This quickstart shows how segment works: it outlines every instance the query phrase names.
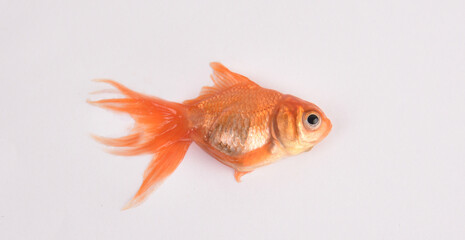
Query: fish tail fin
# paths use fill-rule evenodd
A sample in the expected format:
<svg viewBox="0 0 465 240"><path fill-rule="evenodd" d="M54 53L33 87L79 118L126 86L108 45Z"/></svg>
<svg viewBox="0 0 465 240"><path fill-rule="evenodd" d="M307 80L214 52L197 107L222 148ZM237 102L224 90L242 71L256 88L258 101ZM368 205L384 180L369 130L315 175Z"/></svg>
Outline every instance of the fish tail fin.
<svg viewBox="0 0 465 240"><path fill-rule="evenodd" d="M142 183L138 191L132 199L126 205L123 209L127 209L138 205L144 201L148 195L156 189L162 182L167 177L174 171L182 160L188 148L192 141L189 135L190 130L188 125L187 114L187 108L181 104L167 101L154 97L148 96L135 92L116 82L111 80L98 80L96 81L107 83L119 90L125 97L121 98L105 99L94 101L87 101L93 105L119 112L127 113L136 121L130 135L118 138L109 138L97 136L93 136L95 140L113 148L109 152L120 155L126 155L153 154L153 158L145 171Z"/></svg>

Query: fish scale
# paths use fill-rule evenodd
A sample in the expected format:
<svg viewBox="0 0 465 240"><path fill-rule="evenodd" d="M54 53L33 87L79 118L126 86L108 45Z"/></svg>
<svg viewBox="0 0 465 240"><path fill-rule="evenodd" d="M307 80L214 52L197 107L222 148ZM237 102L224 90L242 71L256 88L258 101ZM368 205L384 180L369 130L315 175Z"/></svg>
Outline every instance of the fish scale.
<svg viewBox="0 0 465 240"><path fill-rule="evenodd" d="M199 111L199 117L194 127L200 130L200 134L205 135L211 145L222 152L236 156L242 155L261 147L270 141L270 118L273 110L280 98L282 94L273 90L261 88L251 88L239 86L202 101L195 105L191 111Z"/></svg>

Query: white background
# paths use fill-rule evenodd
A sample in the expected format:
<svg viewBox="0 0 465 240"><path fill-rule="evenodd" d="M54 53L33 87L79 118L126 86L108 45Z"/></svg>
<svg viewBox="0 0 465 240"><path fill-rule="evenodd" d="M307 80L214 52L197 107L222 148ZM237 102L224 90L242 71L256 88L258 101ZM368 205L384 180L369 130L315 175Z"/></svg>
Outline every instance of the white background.
<svg viewBox="0 0 465 240"><path fill-rule="evenodd" d="M0 239L465 239L465 1L138 1L3 1L0 6ZM98 109L85 103L91 91L106 87L90 80L96 78L112 78L135 90L174 101L180 101L196 97L202 85L210 85L210 61L220 61L232 70L245 75L263 86L298 96L319 105L332 120L333 130L327 138L310 152L286 159L245 176L239 185L234 181L233 172L193 145L178 169L143 205L128 211L119 211L137 190L150 156L120 157L108 154L89 137L90 132L115 137L124 134L132 123L129 117Z"/></svg>

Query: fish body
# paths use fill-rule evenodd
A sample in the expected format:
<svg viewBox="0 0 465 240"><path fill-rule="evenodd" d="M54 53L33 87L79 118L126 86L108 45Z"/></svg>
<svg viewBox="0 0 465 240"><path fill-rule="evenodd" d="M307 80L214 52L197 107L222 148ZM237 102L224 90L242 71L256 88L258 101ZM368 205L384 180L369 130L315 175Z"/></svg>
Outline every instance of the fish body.
<svg viewBox="0 0 465 240"><path fill-rule="evenodd" d="M270 153L272 141L272 134L270 130L272 123L271 118L274 110L277 104L282 97L282 94L276 91L262 88L257 85L248 85L244 84L228 88L223 92L214 95L210 97L191 104L187 101L191 114L192 138L198 145L221 162L241 172L250 171L257 167L264 165L271 160L272 156ZM254 159L249 158L253 155Z"/></svg>
<svg viewBox="0 0 465 240"><path fill-rule="evenodd" d="M235 170L235 177L238 182L243 175L288 155L295 155L309 150L327 136L332 127L331 123L322 110L313 104L293 96L262 87L243 76L232 72L219 63L210 63L213 70L212 78L214 86L203 87L198 98L185 101L181 104L167 101L135 92L111 80L100 80L115 86L126 98L106 99L89 102L101 107L130 114L136 122L131 134L121 138L113 139L95 136L95 139L109 146L116 147L112 152L123 155L135 155L145 153L155 154L144 175L144 180L139 190L125 208L138 205L169 175L174 171L183 158L190 144L194 142L217 160Z"/></svg>

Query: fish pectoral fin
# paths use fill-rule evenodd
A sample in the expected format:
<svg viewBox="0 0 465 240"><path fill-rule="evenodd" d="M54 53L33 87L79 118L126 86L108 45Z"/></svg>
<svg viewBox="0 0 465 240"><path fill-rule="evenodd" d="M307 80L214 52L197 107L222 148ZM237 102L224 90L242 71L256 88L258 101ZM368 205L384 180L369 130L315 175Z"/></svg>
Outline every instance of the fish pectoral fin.
<svg viewBox="0 0 465 240"><path fill-rule="evenodd" d="M241 178L242 176L251 172L253 171L247 171L243 172L236 170L235 171L234 176L236 180L238 183L241 182Z"/></svg>

